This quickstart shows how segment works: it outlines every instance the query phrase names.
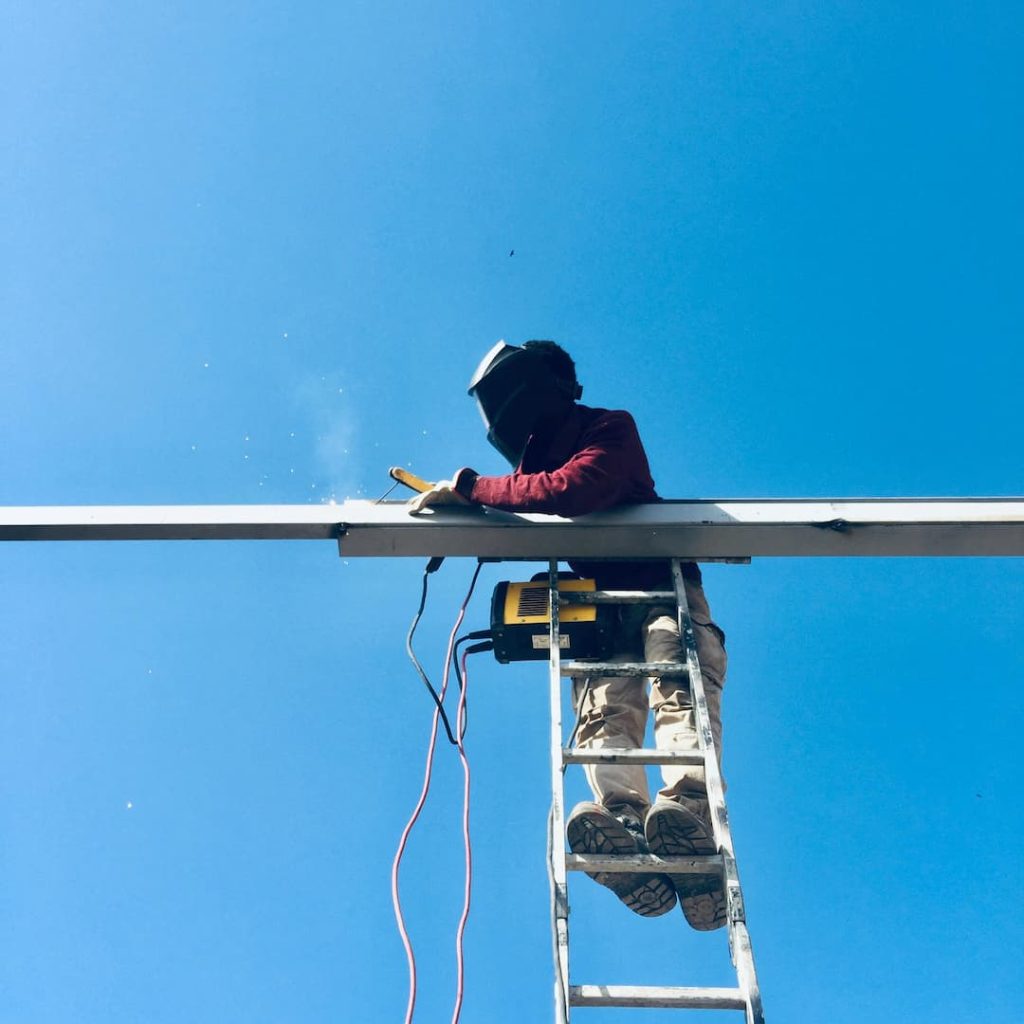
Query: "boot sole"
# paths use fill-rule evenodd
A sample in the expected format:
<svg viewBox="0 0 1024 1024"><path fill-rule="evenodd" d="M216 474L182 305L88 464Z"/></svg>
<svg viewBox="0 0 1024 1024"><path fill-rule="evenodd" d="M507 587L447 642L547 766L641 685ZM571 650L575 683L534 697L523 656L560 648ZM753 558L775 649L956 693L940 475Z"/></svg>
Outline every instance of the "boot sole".
<svg viewBox="0 0 1024 1024"><path fill-rule="evenodd" d="M676 890L667 875L603 872L587 873L592 879L610 890L633 912L644 917L660 916L672 910L676 903ZM639 853L636 840L620 822L595 803L593 809L571 817L567 825L567 837L572 853L610 855Z"/></svg>
<svg viewBox="0 0 1024 1024"><path fill-rule="evenodd" d="M677 856L681 857L714 855L718 852L705 824L700 817L685 808L673 806L662 811L655 810L649 814L645 829L650 851L659 856ZM713 931L726 925L727 909L723 883L720 875L669 875L670 879L675 887L681 908L688 924L696 930Z"/></svg>

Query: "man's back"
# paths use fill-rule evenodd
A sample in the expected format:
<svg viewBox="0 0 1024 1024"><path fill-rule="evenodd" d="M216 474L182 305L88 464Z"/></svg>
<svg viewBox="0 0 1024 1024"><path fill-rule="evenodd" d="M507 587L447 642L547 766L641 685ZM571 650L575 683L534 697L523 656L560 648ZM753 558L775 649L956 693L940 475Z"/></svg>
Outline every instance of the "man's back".
<svg viewBox="0 0 1024 1024"><path fill-rule="evenodd" d="M467 488L457 476L457 485L469 500L510 511L534 511L573 517L623 505L659 502L648 460L633 417L626 411L595 408L576 403L556 430L547 436L533 436L528 443L522 461L512 473L499 476L474 476ZM671 589L671 580L666 561L571 562L572 568L583 576L596 578L600 586L607 589ZM684 564L684 576L699 583L700 569L693 563Z"/></svg>

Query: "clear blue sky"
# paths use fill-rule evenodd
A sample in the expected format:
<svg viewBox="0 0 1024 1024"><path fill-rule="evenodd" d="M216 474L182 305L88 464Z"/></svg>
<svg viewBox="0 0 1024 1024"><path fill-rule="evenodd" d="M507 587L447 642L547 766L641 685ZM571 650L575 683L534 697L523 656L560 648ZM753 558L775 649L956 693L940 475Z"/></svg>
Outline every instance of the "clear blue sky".
<svg viewBox="0 0 1024 1024"><path fill-rule="evenodd" d="M0 46L0 504L307 502L379 495L395 461L437 478L464 464L500 471L464 387L481 354L498 338L555 337L576 356L588 401L636 414L662 495L676 497L1021 494L1024 11L1014 3L550 4L76 4L7 2ZM401 647L418 595L418 562L341 560L330 543L7 544L0 551L0 1024L254 1024L401 1021L406 967L391 917L387 870L418 788L430 707ZM769 1021L996 1022L1014 1018L1023 940L1022 560L803 560L708 568L707 593L729 639L725 758L735 835ZM481 661L470 678L476 877L464 1022L550 1020L551 978L543 849L548 794L544 671ZM680 915L643 922L583 878L572 883L575 981L722 984L731 977L723 936L689 933ZM435 794L409 852L403 884L422 972L420 1021L448 1021L461 876L458 762L442 749ZM434 671L472 563L451 560L439 573L419 646ZM469 620L480 627L499 568L488 568ZM579 1011L580 1019L635 1020L637 1012Z"/></svg>

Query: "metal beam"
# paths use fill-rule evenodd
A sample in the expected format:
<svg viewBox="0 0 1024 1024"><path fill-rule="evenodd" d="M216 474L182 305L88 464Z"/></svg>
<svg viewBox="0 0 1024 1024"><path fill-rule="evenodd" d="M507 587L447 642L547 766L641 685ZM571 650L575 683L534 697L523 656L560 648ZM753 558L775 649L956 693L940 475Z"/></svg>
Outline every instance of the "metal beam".
<svg viewBox="0 0 1024 1024"><path fill-rule="evenodd" d="M1024 556L1024 498L897 499L668 501L592 514L571 520L536 514L515 514L480 508L454 508L411 517L404 502L347 501L336 505L46 506L0 507L0 540L95 540L338 539L344 556L469 556L530 559L562 558L685 557L706 560L774 556Z"/></svg>

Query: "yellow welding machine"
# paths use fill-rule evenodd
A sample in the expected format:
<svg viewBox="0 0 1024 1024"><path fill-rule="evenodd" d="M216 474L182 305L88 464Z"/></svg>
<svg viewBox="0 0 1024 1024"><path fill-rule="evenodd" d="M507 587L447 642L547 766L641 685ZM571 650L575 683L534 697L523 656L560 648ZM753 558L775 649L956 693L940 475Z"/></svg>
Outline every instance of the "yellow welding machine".
<svg viewBox="0 0 1024 1024"><path fill-rule="evenodd" d="M542 574L529 582L500 582L492 595L491 614L491 628L495 658L502 663L529 660L548 660L550 648L550 590L547 575ZM606 604L566 604L559 602L559 646L564 655L574 660L605 659L611 653L616 617L614 608ZM591 579L560 579L558 583L559 595L570 598L573 593L596 591L596 582Z"/></svg>

